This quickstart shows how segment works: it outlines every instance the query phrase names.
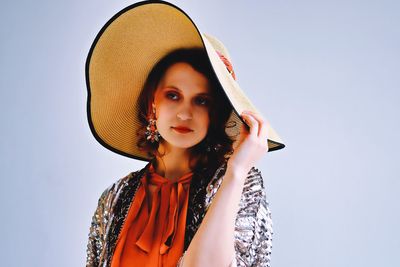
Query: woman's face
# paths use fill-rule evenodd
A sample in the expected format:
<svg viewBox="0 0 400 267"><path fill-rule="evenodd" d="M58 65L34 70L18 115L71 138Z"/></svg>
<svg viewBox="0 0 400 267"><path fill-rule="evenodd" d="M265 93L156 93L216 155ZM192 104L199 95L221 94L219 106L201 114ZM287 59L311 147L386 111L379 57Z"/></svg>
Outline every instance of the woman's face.
<svg viewBox="0 0 400 267"><path fill-rule="evenodd" d="M209 116L209 106L211 102L211 98L208 80L204 75L196 71L192 66L187 63L180 62L172 65L167 69L156 90L154 101L157 121L156 126L162 138L167 142L163 143L168 146L183 148L189 148L194 146L203 140L206 135L210 121Z"/></svg>

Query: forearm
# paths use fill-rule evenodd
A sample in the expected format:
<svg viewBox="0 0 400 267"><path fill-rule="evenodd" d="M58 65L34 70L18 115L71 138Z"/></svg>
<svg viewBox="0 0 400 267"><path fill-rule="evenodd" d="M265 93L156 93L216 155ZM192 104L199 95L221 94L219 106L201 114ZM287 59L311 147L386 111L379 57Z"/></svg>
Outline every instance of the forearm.
<svg viewBox="0 0 400 267"><path fill-rule="evenodd" d="M233 169L228 165L223 181L210 206L199 228L189 246L183 262L183 267L210 266L228 266L235 256L234 243L234 237L235 221L239 206L242 191L247 172L243 170Z"/></svg>

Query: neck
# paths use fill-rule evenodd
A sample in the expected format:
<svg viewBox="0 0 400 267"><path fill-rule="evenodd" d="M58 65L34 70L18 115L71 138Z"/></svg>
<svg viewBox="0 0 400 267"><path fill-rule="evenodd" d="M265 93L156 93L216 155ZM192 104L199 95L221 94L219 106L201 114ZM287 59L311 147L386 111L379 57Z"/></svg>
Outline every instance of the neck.
<svg viewBox="0 0 400 267"><path fill-rule="evenodd" d="M189 165L189 150L185 148L171 147L166 147L160 144L158 151L164 156L156 158L156 163L154 167L156 173L166 178L173 180L178 179L183 176L183 175L192 171Z"/></svg>

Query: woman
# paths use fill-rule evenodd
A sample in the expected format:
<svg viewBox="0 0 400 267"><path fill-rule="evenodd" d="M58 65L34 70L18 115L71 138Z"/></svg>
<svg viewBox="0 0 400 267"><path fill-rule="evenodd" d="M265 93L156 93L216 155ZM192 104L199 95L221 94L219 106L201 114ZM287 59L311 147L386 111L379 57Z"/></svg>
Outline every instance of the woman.
<svg viewBox="0 0 400 267"><path fill-rule="evenodd" d="M272 230L270 216L260 172L252 166L268 151L284 147L275 132L236 86L234 72L227 52L221 43L212 37L201 34L187 15L176 7L166 2L151 1L135 4L121 11L103 27L92 46L87 62L88 106L88 117L92 131L99 142L116 153L150 162L143 169L136 171L117 181L104 191L100 198L93 218L89 236L87 266L269 266ZM252 111L241 112L239 117L235 112L247 105ZM247 131L240 118L250 127Z"/></svg>

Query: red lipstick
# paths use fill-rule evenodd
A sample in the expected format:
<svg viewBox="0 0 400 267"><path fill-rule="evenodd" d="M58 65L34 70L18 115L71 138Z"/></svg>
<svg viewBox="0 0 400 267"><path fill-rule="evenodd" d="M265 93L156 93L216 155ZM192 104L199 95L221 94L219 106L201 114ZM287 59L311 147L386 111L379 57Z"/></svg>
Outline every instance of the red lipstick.
<svg viewBox="0 0 400 267"><path fill-rule="evenodd" d="M182 126L178 126L176 127L172 127L174 130L180 133L187 133L192 131L194 131L189 128Z"/></svg>

